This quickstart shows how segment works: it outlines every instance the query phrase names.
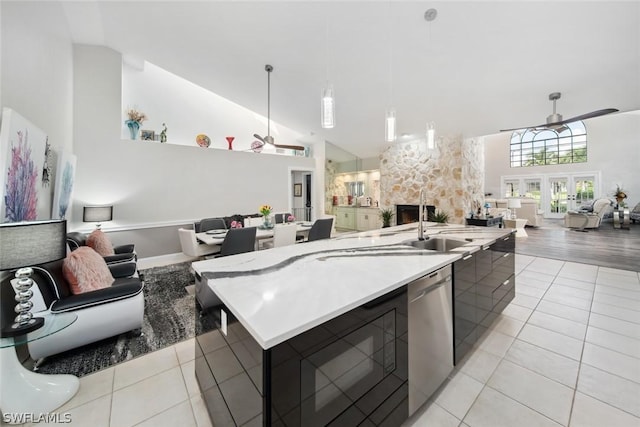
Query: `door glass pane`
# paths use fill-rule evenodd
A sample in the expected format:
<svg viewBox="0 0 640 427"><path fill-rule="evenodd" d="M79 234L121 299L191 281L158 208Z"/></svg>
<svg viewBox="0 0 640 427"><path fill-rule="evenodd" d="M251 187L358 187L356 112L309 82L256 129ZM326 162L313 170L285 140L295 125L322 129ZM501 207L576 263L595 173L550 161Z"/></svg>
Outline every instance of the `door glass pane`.
<svg viewBox="0 0 640 427"><path fill-rule="evenodd" d="M541 191L541 181L538 179L534 180L525 180L525 197L531 198L535 199L537 204L537 208L540 209Z"/></svg>
<svg viewBox="0 0 640 427"><path fill-rule="evenodd" d="M593 179L575 179L575 194L576 206L578 207L586 204L590 204L594 199L594 183Z"/></svg>
<svg viewBox="0 0 640 427"><path fill-rule="evenodd" d="M506 180L504 181L505 187L505 192L504 196L507 197L519 197L519 180Z"/></svg>
<svg viewBox="0 0 640 427"><path fill-rule="evenodd" d="M550 212L558 214L567 213L567 179L562 178L560 179L550 179Z"/></svg>

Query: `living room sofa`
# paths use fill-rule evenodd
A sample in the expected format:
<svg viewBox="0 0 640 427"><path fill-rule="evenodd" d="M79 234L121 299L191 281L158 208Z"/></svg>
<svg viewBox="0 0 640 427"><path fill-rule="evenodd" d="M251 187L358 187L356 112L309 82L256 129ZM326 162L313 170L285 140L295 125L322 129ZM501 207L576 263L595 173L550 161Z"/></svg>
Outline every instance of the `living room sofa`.
<svg viewBox="0 0 640 427"><path fill-rule="evenodd" d="M526 226L530 226L537 227L542 225L543 217L543 211L538 208L537 201L532 198L520 198L521 208L515 209L517 218L522 219L527 219L527 223ZM490 203L492 211L494 209L501 211L507 209L507 199L498 199L488 198L484 201Z"/></svg>

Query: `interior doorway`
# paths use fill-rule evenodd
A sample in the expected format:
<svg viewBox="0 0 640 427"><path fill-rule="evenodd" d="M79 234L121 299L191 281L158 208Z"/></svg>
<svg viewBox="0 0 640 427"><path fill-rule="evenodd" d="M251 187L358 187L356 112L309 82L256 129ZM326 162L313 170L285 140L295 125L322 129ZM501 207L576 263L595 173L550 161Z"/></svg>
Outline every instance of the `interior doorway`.
<svg viewBox="0 0 640 427"><path fill-rule="evenodd" d="M311 221L315 219L313 201L314 193L313 189L314 181L314 175L312 170L290 170L290 207L291 212L295 217L297 221Z"/></svg>

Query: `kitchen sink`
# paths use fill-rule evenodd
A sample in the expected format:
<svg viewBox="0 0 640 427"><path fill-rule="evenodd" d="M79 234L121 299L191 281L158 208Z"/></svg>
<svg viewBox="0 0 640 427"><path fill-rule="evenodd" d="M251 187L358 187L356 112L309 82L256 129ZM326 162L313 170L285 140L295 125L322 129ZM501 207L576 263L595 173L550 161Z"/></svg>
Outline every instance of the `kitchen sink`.
<svg viewBox="0 0 640 427"><path fill-rule="evenodd" d="M412 246L421 249L433 250L441 252L447 252L451 250L469 243L466 241L453 239L441 237L435 237L424 240L420 240L414 239L403 242L403 244Z"/></svg>

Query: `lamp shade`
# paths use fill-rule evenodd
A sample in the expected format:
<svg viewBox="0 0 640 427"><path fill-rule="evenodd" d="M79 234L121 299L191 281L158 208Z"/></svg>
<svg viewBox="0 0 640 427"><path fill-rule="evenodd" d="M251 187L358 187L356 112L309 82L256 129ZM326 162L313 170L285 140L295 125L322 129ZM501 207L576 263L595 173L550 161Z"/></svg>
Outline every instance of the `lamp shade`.
<svg viewBox="0 0 640 427"><path fill-rule="evenodd" d="M521 202L519 198L508 198L507 201L507 206L509 209L520 208L521 208Z"/></svg>
<svg viewBox="0 0 640 427"><path fill-rule="evenodd" d="M111 221L113 217L113 206L85 206L83 209L83 222L96 222Z"/></svg>
<svg viewBox="0 0 640 427"><path fill-rule="evenodd" d="M0 270L10 270L55 261L66 257L66 220L57 220L53 221L41 221L0 224Z"/></svg>

